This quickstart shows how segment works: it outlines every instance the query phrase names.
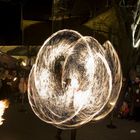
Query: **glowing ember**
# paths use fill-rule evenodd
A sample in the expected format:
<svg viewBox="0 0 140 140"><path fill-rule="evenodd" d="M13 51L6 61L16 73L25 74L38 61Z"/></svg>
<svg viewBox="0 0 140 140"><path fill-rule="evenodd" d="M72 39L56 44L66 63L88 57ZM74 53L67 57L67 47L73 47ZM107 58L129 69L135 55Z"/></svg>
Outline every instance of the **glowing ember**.
<svg viewBox="0 0 140 140"><path fill-rule="evenodd" d="M140 45L140 0L138 0L136 11L134 13L134 22L131 26L132 30L132 38L133 46L134 48L138 48Z"/></svg>
<svg viewBox="0 0 140 140"><path fill-rule="evenodd" d="M83 37L82 35L75 31L71 30L62 30L57 32L47 39L43 46L41 48L37 56L36 62L31 71L29 76L28 87L28 96L30 104L33 110L38 117L45 122L50 123L57 127L64 129L69 129L77 127L82 125L88 122L93 120L93 121L101 119L107 115L113 108L118 98L122 82L122 79L120 63L117 55L114 49L109 41L105 42L102 47L94 38L87 36Z"/></svg>
<svg viewBox="0 0 140 140"><path fill-rule="evenodd" d="M0 125L2 125L4 120L2 117L4 113L5 109L9 107L9 101L6 99L2 100L0 102Z"/></svg>

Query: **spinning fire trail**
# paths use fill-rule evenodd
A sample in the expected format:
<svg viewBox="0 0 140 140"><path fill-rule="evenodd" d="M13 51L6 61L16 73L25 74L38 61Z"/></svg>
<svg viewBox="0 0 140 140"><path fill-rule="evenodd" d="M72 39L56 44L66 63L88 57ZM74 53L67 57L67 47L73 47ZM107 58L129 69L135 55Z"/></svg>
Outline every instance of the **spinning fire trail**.
<svg viewBox="0 0 140 140"><path fill-rule="evenodd" d="M102 47L97 40L92 37L88 36L83 36L76 31L64 29L57 32L47 39L41 48L37 56L36 62L31 71L29 76L28 87L28 96L30 104L34 112L40 119L57 127L63 129L72 129L87 123L90 121L96 121L101 119L105 117L113 108L118 98L122 83L122 77L120 63L116 52L113 47L109 41L105 42Z"/></svg>
<svg viewBox="0 0 140 140"><path fill-rule="evenodd" d="M132 32L132 38L133 46L134 48L138 48L140 45L140 0L138 0L136 10L134 13L134 22L131 26Z"/></svg>

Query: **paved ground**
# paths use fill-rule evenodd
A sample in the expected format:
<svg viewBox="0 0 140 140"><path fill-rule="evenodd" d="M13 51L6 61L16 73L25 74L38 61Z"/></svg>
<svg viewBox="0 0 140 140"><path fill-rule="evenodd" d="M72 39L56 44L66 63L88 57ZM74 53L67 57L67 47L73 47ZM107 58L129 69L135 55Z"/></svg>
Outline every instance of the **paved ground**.
<svg viewBox="0 0 140 140"><path fill-rule="evenodd" d="M4 123L0 128L0 140L58 140L55 138L56 132L56 128L50 125L43 122L35 116L30 107L29 104L26 104L26 112L19 112L20 106L19 104L12 104L6 111L4 117L6 119ZM107 118L94 124L91 123L84 126L78 129L77 132L76 140L140 140L140 122L130 121L126 120L114 119L114 124L118 127L115 129L110 129L105 125L109 124L109 119ZM62 133L61 140L70 140L70 131L67 130ZM131 128L132 129L136 129L136 133L130 133Z"/></svg>

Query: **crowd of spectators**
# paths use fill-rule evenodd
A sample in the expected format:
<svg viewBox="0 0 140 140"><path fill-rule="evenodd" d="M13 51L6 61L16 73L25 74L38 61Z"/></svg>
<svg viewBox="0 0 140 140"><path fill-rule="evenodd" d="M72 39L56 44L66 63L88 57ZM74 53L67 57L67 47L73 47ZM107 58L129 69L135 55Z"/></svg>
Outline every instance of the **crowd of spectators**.
<svg viewBox="0 0 140 140"><path fill-rule="evenodd" d="M119 112L119 117L121 118L133 120L140 121L140 79L139 75L136 75L132 80L130 77L126 84L128 85L126 87L122 94L125 95L121 97L123 97L123 100L120 107Z"/></svg>
<svg viewBox="0 0 140 140"><path fill-rule="evenodd" d="M28 77L24 70L22 72L21 70L19 71L15 70L7 69L1 67L0 70L0 97L1 101L3 99L8 99L12 102L23 102L23 101L27 96L27 83Z"/></svg>

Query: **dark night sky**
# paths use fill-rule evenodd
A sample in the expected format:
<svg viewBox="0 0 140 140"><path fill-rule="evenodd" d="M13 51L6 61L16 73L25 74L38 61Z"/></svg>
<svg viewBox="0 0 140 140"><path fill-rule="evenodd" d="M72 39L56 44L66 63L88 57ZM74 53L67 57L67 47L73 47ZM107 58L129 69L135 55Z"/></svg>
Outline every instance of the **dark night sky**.
<svg viewBox="0 0 140 140"><path fill-rule="evenodd" d="M37 20L41 20L46 16L47 19L51 13L51 5L52 5L51 1L47 0L47 4L44 0L44 3L42 0L33 2L33 0L23 1L13 0L0 0L0 44L2 45L21 44L21 4L23 7L23 19Z"/></svg>
<svg viewBox="0 0 140 140"><path fill-rule="evenodd" d="M23 17L24 19L37 20L48 20L52 13L52 0L8 0L0 0L0 44L3 45L17 44L21 44L21 22L20 24L21 18L21 3L23 7ZM97 9L97 5L101 5L98 0L96 0L96 2L92 0L86 0L88 1L82 0L61 0L63 5L69 10L70 10L70 14L73 16L89 16L90 12L88 11L93 10L95 6ZM103 6L106 1L106 0L105 0L102 3Z"/></svg>
<svg viewBox="0 0 140 140"><path fill-rule="evenodd" d="M21 4L23 7L23 17L24 19L37 20L43 20L45 21L49 19L49 18L52 14L52 0L6 0L0 0L0 45L12 45L21 44ZM107 1L107 0L82 0L60 0L62 1L62 5L68 10L71 16L89 17L92 11L93 15L95 11L95 9L97 13L101 11L106 7ZM108 2L109 4L111 0L108 0Z"/></svg>
<svg viewBox="0 0 140 140"><path fill-rule="evenodd" d="M5 44L14 43L12 44L19 42L20 40L20 35L19 37L20 33L20 10L19 6L3 2L0 2L0 44Z"/></svg>

